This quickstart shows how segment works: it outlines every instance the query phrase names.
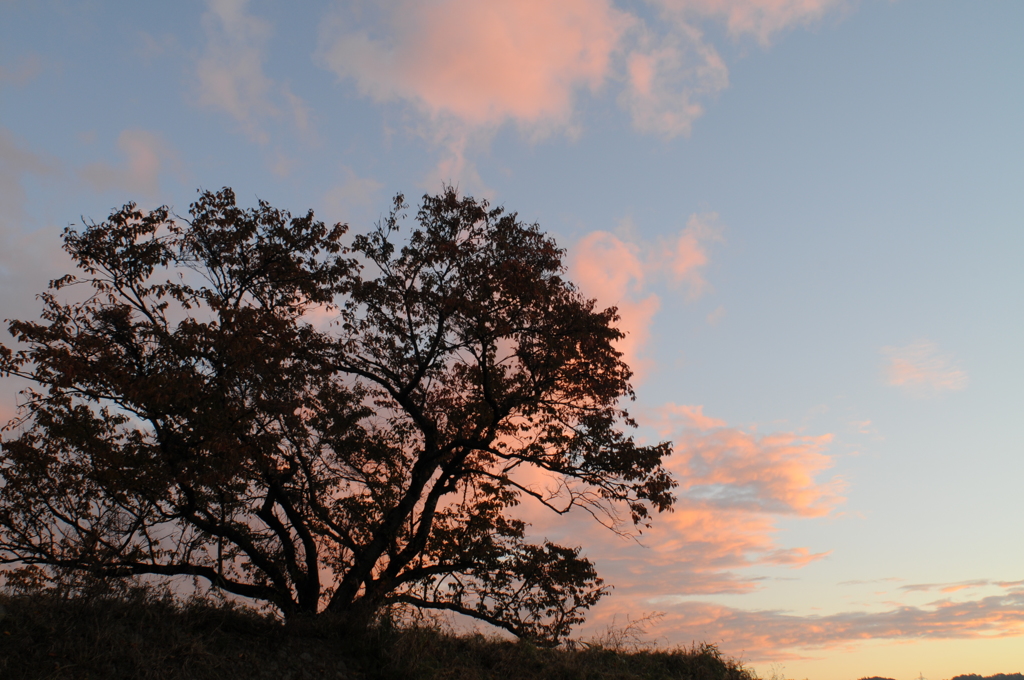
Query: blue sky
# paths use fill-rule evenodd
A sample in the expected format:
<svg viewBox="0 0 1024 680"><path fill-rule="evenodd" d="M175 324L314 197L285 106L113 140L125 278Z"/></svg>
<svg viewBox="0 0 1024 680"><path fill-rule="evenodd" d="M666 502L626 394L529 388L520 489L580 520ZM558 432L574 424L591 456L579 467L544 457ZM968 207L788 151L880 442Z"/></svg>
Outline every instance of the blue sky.
<svg viewBox="0 0 1024 680"><path fill-rule="evenodd" d="M706 638L765 672L782 664L786 676L824 680L877 675L932 678L1024 670L1024 515L1018 481L1023 477L1024 347L1024 78L1024 5L1016 2L723 0L416 1L289 4L238 0L170 3L0 1L0 308L5 319L35 315L35 294L68 266L59 249L59 231L83 218L100 220L128 200L186 211L198 188L234 187L244 204L262 198L276 206L367 229L401 190L412 200L449 182L538 222L567 248L571 278L603 304L620 306L629 336L623 349L636 367L640 437L674 439L681 506L637 547L573 519L566 525L533 515L535 532L575 536L617 590L596 609L591 629L656 610L666 615L650 634L672 645ZM7 384L0 415L11 416L16 398Z"/></svg>

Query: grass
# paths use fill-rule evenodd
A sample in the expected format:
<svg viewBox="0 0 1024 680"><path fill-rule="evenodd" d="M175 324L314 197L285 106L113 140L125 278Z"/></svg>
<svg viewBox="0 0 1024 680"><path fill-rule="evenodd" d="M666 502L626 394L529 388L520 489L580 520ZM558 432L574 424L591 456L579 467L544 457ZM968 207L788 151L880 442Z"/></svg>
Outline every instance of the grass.
<svg viewBox="0 0 1024 680"><path fill-rule="evenodd" d="M629 631L610 632L603 640L551 649L482 635L456 635L435 625L378 626L359 638L345 637L323 622L300 628L286 625L250 609L208 600L183 600L142 588L120 596L66 598L44 593L0 595L4 616L0 623L0 677L22 680L94 679L183 680L298 680L328 678L399 680L571 680L756 680L756 676L739 663L722 657L714 645L659 650L639 645Z"/></svg>

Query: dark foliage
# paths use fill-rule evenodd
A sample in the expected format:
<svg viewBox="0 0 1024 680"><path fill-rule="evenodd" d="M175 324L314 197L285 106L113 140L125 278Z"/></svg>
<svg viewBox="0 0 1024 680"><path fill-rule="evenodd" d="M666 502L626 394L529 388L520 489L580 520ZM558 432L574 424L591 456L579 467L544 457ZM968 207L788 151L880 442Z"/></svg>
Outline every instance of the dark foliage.
<svg viewBox="0 0 1024 680"><path fill-rule="evenodd" d="M622 429L634 425L619 403L632 395L629 370L612 344L621 337L615 309L599 310L563 278L562 250L536 226L450 190L425 198L404 246L394 240L405 207L401 195L379 227L344 244L347 227L289 215L262 202L254 209L239 209L231 189L202 193L185 220L164 207L145 214L132 203L83 231L65 230L64 243L80 272L54 281L42 296L42 320L9 323L20 349L0 348L0 372L30 380L18 419L8 426L0 458L0 561L13 567L12 584L82 584L151 575L193 577L236 595L268 603L290 620L329 613L338 624L364 630L382 608L403 605L463 613L533 640L551 643L565 636L607 589L579 548L527 541L525 524L509 512L527 495L559 514L579 507L613 529L645 526L653 511L671 507L673 483L662 464L670 445L638 446Z"/></svg>
<svg viewBox="0 0 1024 680"><path fill-rule="evenodd" d="M481 636L456 636L431 626L396 627L376 624L357 636L341 633L321 619L304 626L287 626L250 610L202 601L181 602L148 590L134 590L122 597L64 599L51 595L0 596L0 605L8 608L8 617L0 622L0 677L24 680L117 680L125 677L140 680L301 680L319 678L358 680L570 680L757 680L737 662L724 658L713 645L699 645L691 649L622 651L597 645L553 649Z"/></svg>

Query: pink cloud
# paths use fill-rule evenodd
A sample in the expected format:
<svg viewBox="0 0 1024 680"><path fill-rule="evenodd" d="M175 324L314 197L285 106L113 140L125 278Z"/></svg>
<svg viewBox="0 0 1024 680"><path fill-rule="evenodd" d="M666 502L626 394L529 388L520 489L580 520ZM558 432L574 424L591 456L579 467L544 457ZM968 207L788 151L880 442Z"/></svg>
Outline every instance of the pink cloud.
<svg viewBox="0 0 1024 680"><path fill-rule="evenodd" d="M813 437L782 433L761 436L732 427L703 413L702 407L669 404L656 411L656 418L643 418L644 425L656 425L660 435L675 434L675 451L666 464L679 484L674 512L658 515L636 542L608 537L607 531L582 514L564 524L538 513L525 517L541 535L582 545L615 590L609 606L611 610L636 613L642 602L674 601L683 596L750 592L758 588L759 578L739 571L764 564L799 568L828 554L803 547L780 546L775 539L777 520L783 516L814 518L828 514L842 502L843 481L838 478L818 479L834 462L824 451L831 438L827 435Z"/></svg>
<svg viewBox="0 0 1024 680"><path fill-rule="evenodd" d="M92 163L79 170L79 174L95 191L106 191L112 189L124 190L130 193L141 193L151 197L159 195L159 176L167 163L176 164L176 155L157 134L143 130L124 130L119 136L117 145L126 162L120 167L101 162Z"/></svg>
<svg viewBox="0 0 1024 680"><path fill-rule="evenodd" d="M657 36L647 30L640 30L638 44L628 52L626 59L627 86L619 96L619 103L630 112L636 129L668 138L690 134L693 122L705 112L702 101L717 94L728 86L728 69L716 50L704 41L700 31L685 23L678 21L668 35Z"/></svg>
<svg viewBox="0 0 1024 680"><path fill-rule="evenodd" d="M667 259L665 265L676 283L686 283L688 287L688 297L694 300L706 291L707 283L703 276L703 269L708 262L707 243L722 240L722 230L718 223L718 213L691 214L686 227L669 247L664 249Z"/></svg>
<svg viewBox="0 0 1024 680"><path fill-rule="evenodd" d="M689 134L693 121L705 111L701 102L728 86L728 68L699 30L681 20L648 25L638 16L618 8L608 0L566 0L558 3L541 0L496 0L484 3L467 0L444 0L432 4L403 0L380 8L369 22L363 14L329 20L323 26L321 60L342 79L352 79L363 94L379 101L410 101L434 123L447 118L471 128L491 128L511 120L535 134L560 129L576 134L575 113L582 92L598 93L610 83L623 87L617 100L630 112L635 129L668 137Z"/></svg>
<svg viewBox="0 0 1024 680"><path fill-rule="evenodd" d="M762 564L798 568L827 555L804 547L781 547L774 542L775 519L769 515L741 509L720 509L699 501L679 499L673 512L656 517L654 523L635 539L616 537L582 513L562 523L540 514L527 514L523 518L531 523L532 534L574 545L582 545L587 556L594 560L602 577L615 588L607 606L613 610L635 614L648 603L669 602L688 596L751 593L759 588L760 577L743 571Z"/></svg>
<svg viewBox="0 0 1024 680"><path fill-rule="evenodd" d="M596 231L585 236L576 246L573 267L574 273L584 281L579 285L586 287L589 294L599 297L611 299L639 292L651 272L652 268L644 259L639 247L629 243L608 232Z"/></svg>
<svg viewBox="0 0 1024 680"><path fill-rule="evenodd" d="M535 137L560 129L574 136L580 129L576 114L583 95L617 88L619 105L629 111L635 129L669 138L689 134L694 121L704 113L706 103L729 85L728 67L695 22L699 20L724 21L733 35L752 34L766 44L772 34L784 28L814 21L844 0L648 0L664 11L652 22L612 0L490 0L440 0L428 4L414 0L399 0L337 11L321 24L319 60L342 80L352 81L364 95L380 102L410 103L428 122L426 133L414 123L410 128L432 140L439 136L433 126L455 123L459 128L491 131L506 122L514 122ZM454 144L465 138L448 130L441 135ZM460 152L448 151L447 158L459 166Z"/></svg>
<svg viewBox="0 0 1024 680"><path fill-rule="evenodd" d="M723 426L700 411L675 408L678 424L688 424L695 417L714 428L696 432L687 428L676 440L675 452L667 464L679 484L674 512L657 516L652 527L644 531L640 539L643 546L609 540L600 528L578 523L567 535L584 545L609 582L615 585L614 607L635 613L639 602L655 602L699 594L747 593L758 588L759 578L738 571L759 565L775 565L799 568L828 554L803 547L779 546L774 539L779 516L822 517L842 502L843 481L837 478L820 482L815 478L832 465L832 459L823 452L829 436L807 437L784 433L762 436Z"/></svg>
<svg viewBox="0 0 1024 680"><path fill-rule="evenodd" d="M644 260L638 247L623 241L611 233L599 231L585 236L576 246L572 263L573 277L585 294L598 300L601 305L617 307L620 315L618 326L627 336L617 343L626 363L640 376L651 367L642 355L650 335L650 328L661 301L657 295L641 293L652 268Z"/></svg>
<svg viewBox="0 0 1024 680"><path fill-rule="evenodd" d="M804 436L788 433L778 433L760 436L737 428L718 428L709 432L684 432L675 438L676 451L671 461L671 468L680 481L680 495L719 508L734 508L767 513L814 517L825 515L842 501L843 482L837 478L820 485L814 477L833 465L832 458L823 452L832 435Z"/></svg>
<svg viewBox="0 0 1024 680"><path fill-rule="evenodd" d="M881 350L888 358L886 369L886 378L888 383L920 396L964 389L967 385L968 379L967 373L955 365L951 355L941 353L935 343L925 340L902 347L886 347Z"/></svg>
<svg viewBox="0 0 1024 680"><path fill-rule="evenodd" d="M665 608L665 616L658 627L657 633L674 640L704 640L720 642L721 648L726 654L740 654L754 662L806 658L806 654L814 650L849 646L860 641L885 640L999 638L1024 635L1024 591L1019 590L966 602L938 601L926 607L901 607L879 612L846 612L823 616L801 616L778 611L747 611L705 602L681 602Z"/></svg>
<svg viewBox="0 0 1024 680"><path fill-rule="evenodd" d="M380 101L403 99L414 101L431 116L452 115L472 125L494 125L510 119L526 123L567 122L571 115L575 93L580 89L598 90L608 74L613 51L632 19L605 0L566 0L558 3L541 0L443 0L433 3L399 1L386 10L377 29L349 32L332 25L323 58L340 78L353 78L364 93Z"/></svg>
<svg viewBox="0 0 1024 680"><path fill-rule="evenodd" d="M737 570L765 564L801 567L824 556L826 552L813 553L807 547L780 547L775 543L776 519L769 513L749 508L721 507L702 499L679 498L672 514L659 517L653 528L645 532L641 541L652 549L640 565L633 567L645 576L638 580L609 579L619 587L648 598L696 594L748 592L756 588L758 579L754 576L737 574Z"/></svg>
<svg viewBox="0 0 1024 680"><path fill-rule="evenodd" d="M5 427L17 414L15 400L15 396L16 392L8 389L0 389L0 397L3 397L0 401L0 428Z"/></svg>
<svg viewBox="0 0 1024 680"><path fill-rule="evenodd" d="M727 426L726 421L704 415L702 405L679 405L669 402L654 410L654 416L640 419L643 423L653 426L661 437L666 437L681 428L692 428L700 430L707 430Z"/></svg>
<svg viewBox="0 0 1024 680"><path fill-rule="evenodd" d="M693 215L678 236L666 243L656 245L631 243L609 232L601 231L592 232L579 241L573 249L571 263L573 277L585 295L595 298L600 305L617 307L620 315L619 328L627 334L618 346L626 361L641 378L651 365L643 356L654 317L660 306L660 296L646 291L659 279L667 279L676 285L685 285L688 299L696 299L709 288L702 272L708 262L707 243L721 240L721 230L716 223L717 215L711 213L703 215Z"/></svg>

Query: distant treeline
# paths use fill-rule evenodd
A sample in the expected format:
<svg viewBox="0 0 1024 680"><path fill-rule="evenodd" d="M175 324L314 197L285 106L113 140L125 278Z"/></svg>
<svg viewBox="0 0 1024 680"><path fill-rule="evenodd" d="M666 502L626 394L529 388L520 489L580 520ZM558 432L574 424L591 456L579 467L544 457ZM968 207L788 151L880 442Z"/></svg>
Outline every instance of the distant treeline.
<svg viewBox="0 0 1024 680"><path fill-rule="evenodd" d="M983 676L976 674L968 674L955 676L950 680L1024 680L1024 676L1020 673L1006 674L1001 673L989 676ZM877 676L861 678L860 680L892 680L894 679Z"/></svg>

